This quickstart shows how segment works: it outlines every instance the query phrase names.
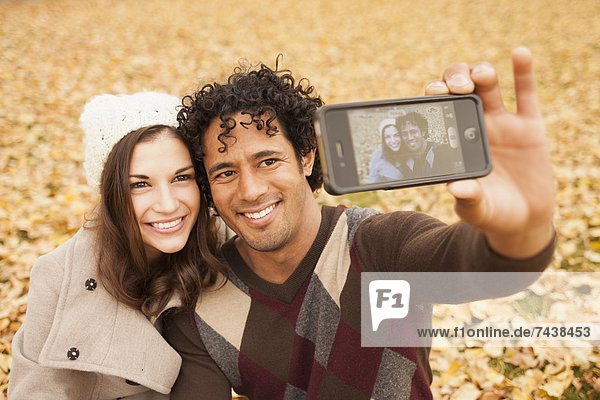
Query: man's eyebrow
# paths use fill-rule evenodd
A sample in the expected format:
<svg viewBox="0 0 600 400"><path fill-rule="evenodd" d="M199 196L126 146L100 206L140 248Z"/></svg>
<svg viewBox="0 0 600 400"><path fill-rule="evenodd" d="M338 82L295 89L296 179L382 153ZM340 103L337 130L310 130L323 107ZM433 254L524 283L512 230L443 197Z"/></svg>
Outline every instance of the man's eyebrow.
<svg viewBox="0 0 600 400"><path fill-rule="evenodd" d="M256 153L252 155L252 159L255 160L261 158L272 156L281 156L283 153L279 151L271 150L265 150Z"/></svg>

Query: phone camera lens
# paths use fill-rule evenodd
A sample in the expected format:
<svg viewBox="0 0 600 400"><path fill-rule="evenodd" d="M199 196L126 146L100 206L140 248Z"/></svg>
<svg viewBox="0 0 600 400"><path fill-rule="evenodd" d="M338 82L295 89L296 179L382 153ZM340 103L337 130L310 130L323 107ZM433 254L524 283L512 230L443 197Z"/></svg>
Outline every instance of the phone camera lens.
<svg viewBox="0 0 600 400"><path fill-rule="evenodd" d="M476 142L478 139L478 133L476 129L474 128L469 128L465 130L464 135L465 139L469 142Z"/></svg>

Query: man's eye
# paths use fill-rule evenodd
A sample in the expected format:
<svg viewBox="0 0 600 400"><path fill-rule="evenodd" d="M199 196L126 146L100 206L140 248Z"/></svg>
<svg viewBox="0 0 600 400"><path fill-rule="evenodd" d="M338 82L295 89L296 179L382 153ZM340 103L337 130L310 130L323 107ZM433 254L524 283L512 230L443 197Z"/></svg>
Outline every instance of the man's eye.
<svg viewBox="0 0 600 400"><path fill-rule="evenodd" d="M277 160L275 159L267 159L262 161L262 164L266 166L270 166L276 163Z"/></svg>
<svg viewBox="0 0 600 400"><path fill-rule="evenodd" d="M224 171L215 176L215 179L219 179L228 178L234 175L234 171Z"/></svg>

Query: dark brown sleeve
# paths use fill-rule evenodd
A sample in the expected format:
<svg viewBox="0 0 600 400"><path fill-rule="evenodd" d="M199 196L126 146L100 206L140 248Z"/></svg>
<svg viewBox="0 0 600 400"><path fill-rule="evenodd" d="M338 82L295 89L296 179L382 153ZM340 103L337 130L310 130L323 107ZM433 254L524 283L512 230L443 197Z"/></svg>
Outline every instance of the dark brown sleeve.
<svg viewBox="0 0 600 400"><path fill-rule="evenodd" d="M423 213L409 212L396 212L373 216L363 221L356 231L354 242L360 262L367 271L382 272L400 272L404 271L429 272L542 272L551 261L554 249L554 240L538 254L528 259L511 259L498 254L489 247L484 235L465 223L459 223L448 225Z"/></svg>
<svg viewBox="0 0 600 400"><path fill-rule="evenodd" d="M193 400L208 399L212 400L231 399L231 387L228 380L210 356L204 345L195 325L192 313L179 313L165 318L163 334L166 340L179 354L182 358L182 365L177 379L171 391L170 400Z"/></svg>

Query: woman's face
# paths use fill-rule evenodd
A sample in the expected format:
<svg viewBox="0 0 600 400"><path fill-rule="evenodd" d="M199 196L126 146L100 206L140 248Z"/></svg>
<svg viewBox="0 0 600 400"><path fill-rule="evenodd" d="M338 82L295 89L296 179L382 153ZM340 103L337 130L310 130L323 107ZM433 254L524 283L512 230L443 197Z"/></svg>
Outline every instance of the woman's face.
<svg viewBox="0 0 600 400"><path fill-rule="evenodd" d="M400 150L401 144L401 136L399 132L395 126L390 126L384 127L383 133L383 137L385 142L389 149L395 152Z"/></svg>
<svg viewBox="0 0 600 400"><path fill-rule="evenodd" d="M149 262L153 261L163 253L175 253L183 248L197 219L200 205L200 194L195 178L195 173L188 149L181 140L170 134L162 134L150 141L137 143L131 156L129 179L133 206L136 218Z"/></svg>

